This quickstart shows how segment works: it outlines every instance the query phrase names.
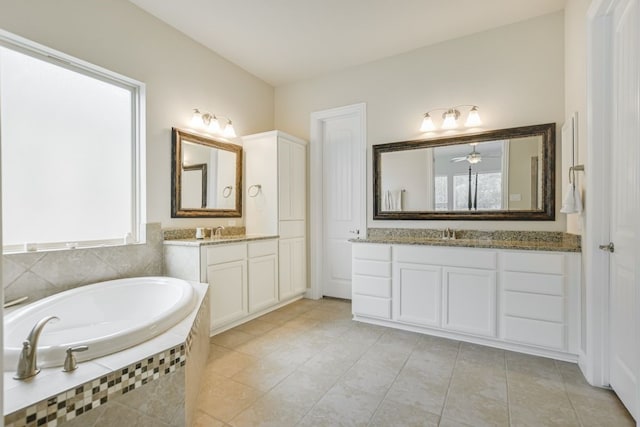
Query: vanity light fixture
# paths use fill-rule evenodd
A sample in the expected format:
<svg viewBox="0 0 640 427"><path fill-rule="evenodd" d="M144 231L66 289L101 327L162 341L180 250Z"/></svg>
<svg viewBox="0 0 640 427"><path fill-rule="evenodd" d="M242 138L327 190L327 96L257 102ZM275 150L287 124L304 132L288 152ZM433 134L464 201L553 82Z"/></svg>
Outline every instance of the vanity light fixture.
<svg viewBox="0 0 640 427"><path fill-rule="evenodd" d="M439 108L433 109L424 114L424 116L420 130L422 132L428 132L436 130L436 127L430 114L436 111L445 111L442 115L443 121L441 125L441 129L454 129L458 127L458 120L461 115L459 108L464 107L471 107L464 125L466 127L476 127L482 124L478 110L479 107L475 105L459 105L449 108Z"/></svg>
<svg viewBox="0 0 640 427"><path fill-rule="evenodd" d="M236 135L232 122L228 117L219 116L227 121L227 122L223 130L217 115L212 113L206 112L202 113L198 108L195 108L192 116L191 123L192 127L203 129L211 133L218 134L228 138L234 138Z"/></svg>

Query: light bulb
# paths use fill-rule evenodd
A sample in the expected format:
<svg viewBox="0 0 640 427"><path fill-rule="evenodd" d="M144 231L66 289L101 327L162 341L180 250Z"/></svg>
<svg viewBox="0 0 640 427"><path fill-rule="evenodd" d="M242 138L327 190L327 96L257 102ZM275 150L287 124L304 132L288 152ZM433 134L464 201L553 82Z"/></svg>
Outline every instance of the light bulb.
<svg viewBox="0 0 640 427"><path fill-rule="evenodd" d="M481 125L482 123L481 119L480 119L478 111L478 107L474 106L470 111L466 120L465 125L467 127L476 127Z"/></svg>
<svg viewBox="0 0 640 427"><path fill-rule="evenodd" d="M220 133L221 129L219 121L215 115L214 114L210 121L209 125L208 130L213 133Z"/></svg>
<svg viewBox="0 0 640 427"><path fill-rule="evenodd" d="M443 129L452 129L457 128L458 124L457 121L457 117L460 113L456 114L456 110L451 109L446 112L443 116L444 120L442 126Z"/></svg>
<svg viewBox="0 0 640 427"><path fill-rule="evenodd" d="M191 119L191 125L194 127L201 127L204 125L203 121L202 114L198 109L194 109L194 111L193 115Z"/></svg>
<svg viewBox="0 0 640 427"><path fill-rule="evenodd" d="M428 112L426 113L423 120L420 130L422 132L428 132L433 131L435 130L435 126L431 117Z"/></svg>
<svg viewBox="0 0 640 427"><path fill-rule="evenodd" d="M224 129L223 136L230 138L235 138L236 136L236 134L232 124L231 120L228 120L228 122L225 127Z"/></svg>

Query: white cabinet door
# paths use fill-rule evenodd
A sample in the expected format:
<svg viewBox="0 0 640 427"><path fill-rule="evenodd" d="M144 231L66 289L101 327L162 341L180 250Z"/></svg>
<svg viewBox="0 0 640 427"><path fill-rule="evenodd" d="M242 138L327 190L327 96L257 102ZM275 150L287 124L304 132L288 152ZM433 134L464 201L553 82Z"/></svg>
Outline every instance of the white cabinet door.
<svg viewBox="0 0 640 427"><path fill-rule="evenodd" d="M496 271L462 268L443 268L443 328L451 330L492 337L496 337Z"/></svg>
<svg viewBox="0 0 640 427"><path fill-rule="evenodd" d="M437 266L413 264L395 263L393 275L393 312L394 320L413 324L440 327L441 311L442 268Z"/></svg>
<svg viewBox="0 0 640 427"><path fill-rule="evenodd" d="M279 201L279 220L304 220L305 216L306 198L305 199L306 190L306 151L305 146L280 137L278 143L278 155Z"/></svg>
<svg viewBox="0 0 640 427"><path fill-rule="evenodd" d="M208 266L207 271L208 282L210 287L211 326L212 330L220 326L238 319L248 314L246 260Z"/></svg>
<svg viewBox="0 0 640 427"><path fill-rule="evenodd" d="M306 291L307 287L306 274L306 261L305 238L290 238L288 239L280 239L279 246L279 272L280 278L279 282L280 300L285 300L295 295L298 295Z"/></svg>
<svg viewBox="0 0 640 427"><path fill-rule="evenodd" d="M278 284L277 255L268 255L256 258L250 258L248 263L249 273L249 281L248 285L249 291L249 312L255 312L274 304L278 301Z"/></svg>

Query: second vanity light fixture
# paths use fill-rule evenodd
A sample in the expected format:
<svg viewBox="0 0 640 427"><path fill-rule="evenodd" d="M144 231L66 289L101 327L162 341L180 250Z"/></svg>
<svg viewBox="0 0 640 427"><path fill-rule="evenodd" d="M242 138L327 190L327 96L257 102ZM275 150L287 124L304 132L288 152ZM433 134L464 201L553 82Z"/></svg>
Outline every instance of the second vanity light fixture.
<svg viewBox="0 0 640 427"><path fill-rule="evenodd" d="M436 130L436 127L430 114L437 111L445 111L442 115L443 121L441 125L441 129L454 129L458 127L458 119L460 118L461 114L460 110L464 107L471 107L467 115L467 118L465 122L465 127L476 127L482 125L478 110L479 107L475 105L459 105L449 108L438 108L430 110L424 114L424 116L420 130L422 132L428 132Z"/></svg>
<svg viewBox="0 0 640 427"><path fill-rule="evenodd" d="M230 118L219 116L227 121L227 122L223 130L221 127L220 122L217 115L215 114L207 112L202 112L197 108L195 108L193 114L191 121L192 126L204 129L212 133L221 135L228 138L232 138L237 137Z"/></svg>

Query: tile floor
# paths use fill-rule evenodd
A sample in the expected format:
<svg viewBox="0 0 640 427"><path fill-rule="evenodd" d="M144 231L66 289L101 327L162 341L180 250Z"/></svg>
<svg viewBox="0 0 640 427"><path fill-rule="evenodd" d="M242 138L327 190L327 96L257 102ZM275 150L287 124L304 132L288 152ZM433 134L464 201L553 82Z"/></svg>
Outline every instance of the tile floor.
<svg viewBox="0 0 640 427"><path fill-rule="evenodd" d="M200 427L239 426L521 426L634 426L634 422L613 392L589 386L574 364L360 323L352 321L350 302L328 299L314 301L304 299L211 338L211 350L199 398L196 426Z"/></svg>

